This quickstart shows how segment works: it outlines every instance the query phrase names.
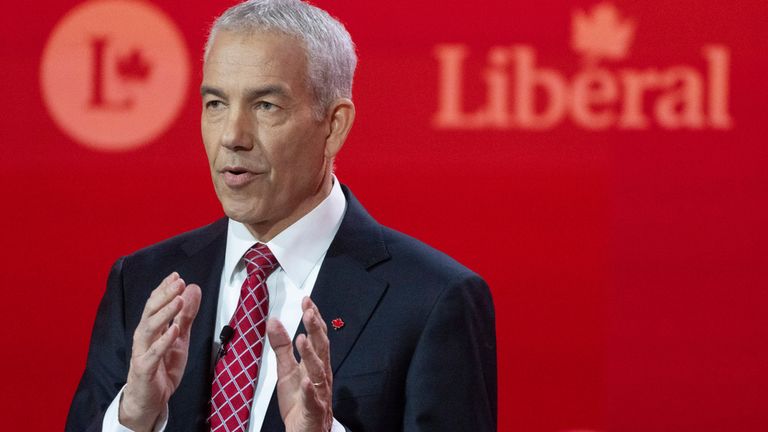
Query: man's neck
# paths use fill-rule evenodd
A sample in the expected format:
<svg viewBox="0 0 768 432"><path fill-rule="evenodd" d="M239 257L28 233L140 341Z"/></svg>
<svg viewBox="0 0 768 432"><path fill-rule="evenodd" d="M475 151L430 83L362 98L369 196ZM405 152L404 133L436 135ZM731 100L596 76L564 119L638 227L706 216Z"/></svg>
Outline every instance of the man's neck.
<svg viewBox="0 0 768 432"><path fill-rule="evenodd" d="M244 224L250 233L260 242L264 243L268 242L283 231L317 207L321 202L327 198L331 191L333 186L333 175L328 171L318 184L317 188L292 211L288 216L276 222L271 221L269 222L250 224Z"/></svg>

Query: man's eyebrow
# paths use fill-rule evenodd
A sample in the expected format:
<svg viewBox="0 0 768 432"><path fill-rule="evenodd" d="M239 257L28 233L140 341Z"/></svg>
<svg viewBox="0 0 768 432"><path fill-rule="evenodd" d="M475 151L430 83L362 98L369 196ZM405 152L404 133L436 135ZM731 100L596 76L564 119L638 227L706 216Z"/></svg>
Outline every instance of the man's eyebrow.
<svg viewBox="0 0 768 432"><path fill-rule="evenodd" d="M272 95L280 97L288 97L288 91L283 86L277 85L268 85L266 86L247 90L245 94L246 99L251 100L258 99L265 96ZM212 95L223 99L226 98L225 94L221 89L206 85L202 85L200 90L201 96Z"/></svg>
<svg viewBox="0 0 768 432"><path fill-rule="evenodd" d="M259 98L272 95L272 96L283 97L283 98L288 97L288 92L283 86L277 85L268 85L261 87L247 90L245 94L246 99L251 100L259 99Z"/></svg>
<svg viewBox="0 0 768 432"><path fill-rule="evenodd" d="M205 85L202 85L200 91L201 96L205 96L209 94L223 99L225 96L224 92L218 88Z"/></svg>

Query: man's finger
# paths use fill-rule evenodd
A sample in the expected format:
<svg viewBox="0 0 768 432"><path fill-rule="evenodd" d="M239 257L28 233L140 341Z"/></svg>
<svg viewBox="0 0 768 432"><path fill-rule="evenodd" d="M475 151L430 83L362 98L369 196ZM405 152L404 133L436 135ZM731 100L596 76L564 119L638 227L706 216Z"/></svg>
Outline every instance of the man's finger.
<svg viewBox="0 0 768 432"><path fill-rule="evenodd" d="M180 331L178 326L174 324L159 338L152 343L145 353L141 356L140 361L141 368L144 373L151 375L155 373L161 360L168 350L173 344L179 335Z"/></svg>
<svg viewBox="0 0 768 432"><path fill-rule="evenodd" d="M160 283L150 294L150 299L153 295L158 296L165 290L167 290L168 286L177 280L178 280L179 276L177 272L173 272L165 277ZM142 313L142 318L151 314L152 311L149 304L149 299L146 304Z"/></svg>
<svg viewBox="0 0 768 432"><path fill-rule="evenodd" d="M164 306L183 291L185 284L183 280L174 272L153 291L147 301L142 315L142 319L153 315Z"/></svg>
<svg viewBox="0 0 768 432"><path fill-rule="evenodd" d="M318 307L316 305L311 299L310 297L306 296L302 301L302 310L305 311L308 309L312 309L315 313L319 321L321 328L323 332L327 333L327 325L324 321Z"/></svg>
<svg viewBox="0 0 768 432"><path fill-rule="evenodd" d="M143 319L137 327L134 336L134 343L133 352L138 355L142 355L154 343L156 339L167 331L169 322L175 318L184 305L184 300L180 297L176 297L169 302L161 309L154 314Z"/></svg>
<svg viewBox="0 0 768 432"><path fill-rule="evenodd" d="M288 376L298 365L293 353L292 344L291 339L281 322L276 319L272 318L267 321L267 335L271 346L277 358L277 366L278 378Z"/></svg>
<svg viewBox="0 0 768 432"><path fill-rule="evenodd" d="M307 334L315 352L323 363L323 368L327 376L331 374L329 340L327 334L327 330L316 306L310 301L309 308L305 310L302 319L307 330Z"/></svg>
<svg viewBox="0 0 768 432"><path fill-rule="evenodd" d="M300 354L302 363L314 387L317 387L317 390L327 390L327 383L326 368L324 363L318 355L309 339L303 335L299 335L297 338L296 344Z"/></svg>
<svg viewBox="0 0 768 432"><path fill-rule="evenodd" d="M320 395L319 388L313 385L309 378L305 377L301 382L302 398L304 400L306 411L313 420L318 423L324 423L324 414L326 413L326 409L322 403L322 399Z"/></svg>
<svg viewBox="0 0 768 432"><path fill-rule="evenodd" d="M184 301L183 307L174 319L174 323L179 325L181 337L185 339L189 338L192 323L198 312L201 301L201 290L199 286L195 284L191 284L186 287L181 296Z"/></svg>

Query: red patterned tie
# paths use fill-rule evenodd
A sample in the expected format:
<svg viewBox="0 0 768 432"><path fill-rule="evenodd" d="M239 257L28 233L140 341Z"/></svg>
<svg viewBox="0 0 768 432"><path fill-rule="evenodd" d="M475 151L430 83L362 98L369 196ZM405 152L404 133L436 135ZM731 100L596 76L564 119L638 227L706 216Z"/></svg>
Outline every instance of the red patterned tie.
<svg viewBox="0 0 768 432"><path fill-rule="evenodd" d="M212 432L220 432L247 431L249 417L255 391L266 332L266 322L268 315L268 294L266 279L279 264L266 245L258 243L246 252L243 258L246 264L247 276L242 286L238 305L229 325L235 330L224 354L215 365L215 375L212 387L211 412L209 419Z"/></svg>

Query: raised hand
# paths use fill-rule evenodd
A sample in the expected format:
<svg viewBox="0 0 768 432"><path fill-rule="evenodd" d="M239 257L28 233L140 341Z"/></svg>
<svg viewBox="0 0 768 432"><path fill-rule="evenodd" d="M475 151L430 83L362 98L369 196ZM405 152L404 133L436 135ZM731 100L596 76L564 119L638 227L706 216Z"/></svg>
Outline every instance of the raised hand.
<svg viewBox="0 0 768 432"><path fill-rule="evenodd" d="M271 346L276 355L278 376L277 393L280 412L287 432L329 432L333 421L332 404L332 385L333 381L330 363L329 342L327 335L327 328L316 306L309 297L305 297L302 302L303 315L302 319L308 335L299 335L296 339L296 346L302 359L299 363L294 356L291 338L281 323L275 319L270 319L267 324L267 332Z"/></svg>
<svg viewBox="0 0 768 432"><path fill-rule="evenodd" d="M201 294L199 286L192 284L188 285L174 272L163 280L150 296L145 306L141 320L134 333L131 359L127 382L120 405L119 420L121 424L137 432L151 430L158 418L164 410L170 397L179 385L187 362L191 325L199 309Z"/></svg>

